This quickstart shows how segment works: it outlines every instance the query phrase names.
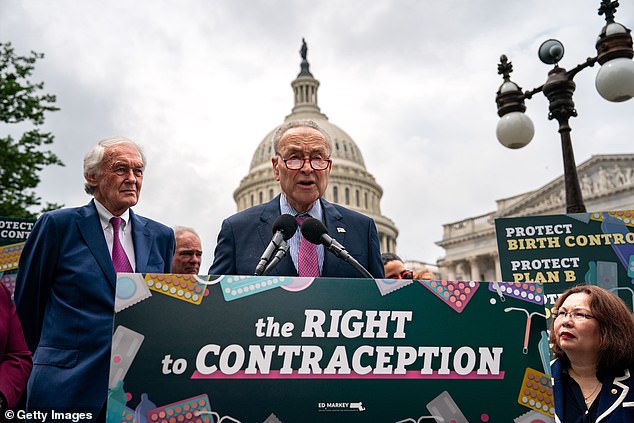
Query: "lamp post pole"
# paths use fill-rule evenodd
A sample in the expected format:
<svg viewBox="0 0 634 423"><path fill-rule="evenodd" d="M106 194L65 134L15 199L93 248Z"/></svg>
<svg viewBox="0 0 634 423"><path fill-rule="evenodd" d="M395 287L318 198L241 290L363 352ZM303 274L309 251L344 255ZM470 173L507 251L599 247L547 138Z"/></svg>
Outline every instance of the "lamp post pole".
<svg viewBox="0 0 634 423"><path fill-rule="evenodd" d="M564 53L563 45L557 40L548 40L539 47L539 57L545 64L553 64L554 68L549 71L547 81L541 86L523 93L520 87L509 79L513 68L505 55L501 56L498 71L504 81L497 92L496 99L498 114L501 118L497 128L497 135L500 142L510 148L521 148L531 141L534 131L532 123L524 113L526 109L524 100L529 99L536 93L543 92L549 102L548 120L558 120L564 166L564 180L567 213L582 213L586 212L572 148L570 118L578 116L572 99L576 86L573 80L574 76L582 70L598 62L608 68L605 72L601 69L597 77L597 88L602 96L611 101L624 101L634 96L634 63L631 59L634 55L630 30L614 21L614 15L619 1L602 0L599 14L605 14L606 24L596 44L597 56L589 59L569 71L557 65ZM619 67L615 81L608 81L612 76L605 76L616 63Z"/></svg>
<svg viewBox="0 0 634 423"><path fill-rule="evenodd" d="M556 67L550 71L547 81L542 87L542 91L549 101L549 113L548 118L557 120L559 127L558 131L560 135L564 168L564 182L566 198L566 213L582 213L586 212L577 172L571 138L571 128L569 124L570 118L578 116L572 98L576 85L573 80L574 75L587 66L593 66L597 59L595 59L578 66L568 73L564 68Z"/></svg>

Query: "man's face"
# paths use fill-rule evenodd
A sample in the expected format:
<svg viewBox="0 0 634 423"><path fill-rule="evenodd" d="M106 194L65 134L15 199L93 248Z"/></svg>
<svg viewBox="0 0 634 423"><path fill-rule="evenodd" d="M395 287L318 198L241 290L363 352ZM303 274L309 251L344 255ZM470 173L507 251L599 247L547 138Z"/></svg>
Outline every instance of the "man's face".
<svg viewBox="0 0 634 423"><path fill-rule="evenodd" d="M320 132L310 127L296 127L288 130L284 133L278 145L279 155L272 158L273 169L276 180L280 182L280 187L290 205L298 212L304 212L309 210L317 199L323 195L327 187L331 168L330 164L325 170L313 170L309 161L305 161L301 169L297 170L291 170L287 168L283 160L294 158L307 159L315 158L330 159L330 152L328 142Z"/></svg>
<svg viewBox="0 0 634 423"><path fill-rule="evenodd" d="M202 253L201 242L197 236L189 232L186 232L179 235L176 239L176 248L172 263L172 273L177 274L198 274L200 268L202 257Z"/></svg>
<svg viewBox="0 0 634 423"><path fill-rule="evenodd" d="M386 279L402 279L401 275L405 268L404 263L399 260L391 260L384 265L384 271Z"/></svg>
<svg viewBox="0 0 634 423"><path fill-rule="evenodd" d="M87 182L95 188L94 197L114 215L119 216L138 202L143 179L144 165L141 155L134 146L125 144L108 148L105 152L99 175L86 175Z"/></svg>

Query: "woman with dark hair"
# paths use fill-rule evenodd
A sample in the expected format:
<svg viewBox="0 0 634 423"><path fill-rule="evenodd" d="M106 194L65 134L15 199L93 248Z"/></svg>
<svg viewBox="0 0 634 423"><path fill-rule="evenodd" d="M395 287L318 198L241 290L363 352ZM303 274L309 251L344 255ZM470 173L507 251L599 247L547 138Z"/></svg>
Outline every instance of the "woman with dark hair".
<svg viewBox="0 0 634 423"><path fill-rule="evenodd" d="M597 286L587 285L578 285L564 292L556 301L551 325L550 338L555 358L551 364L555 402L556 421L567 423L629 423L634 422L634 377L631 372L634 367L634 316L622 300L611 292Z"/></svg>

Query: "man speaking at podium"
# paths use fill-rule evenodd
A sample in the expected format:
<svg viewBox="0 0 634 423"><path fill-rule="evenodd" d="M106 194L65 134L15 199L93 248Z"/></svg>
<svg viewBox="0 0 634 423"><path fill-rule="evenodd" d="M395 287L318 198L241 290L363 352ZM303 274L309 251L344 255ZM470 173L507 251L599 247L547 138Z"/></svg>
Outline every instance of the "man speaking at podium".
<svg viewBox="0 0 634 423"><path fill-rule="evenodd" d="M302 236L302 231L284 221L285 214L295 217L299 226L305 219L313 218L323 223L326 238L345 247L350 257L367 270L375 278L383 278L384 272L380 254L380 247L375 223L371 218L338 205L327 202L322 197L327 187L332 164L330 157L332 143L328 134L313 121L289 121L274 132L272 165L275 178L280 184L281 194L269 202L249 208L224 220L218 238L213 261L208 273L214 275L245 275L262 274L260 266L270 262L270 247L275 240L275 231L282 229L288 250L274 266L266 269L264 274L287 276L359 278L363 276L354 266L329 252L324 245L315 245Z"/></svg>

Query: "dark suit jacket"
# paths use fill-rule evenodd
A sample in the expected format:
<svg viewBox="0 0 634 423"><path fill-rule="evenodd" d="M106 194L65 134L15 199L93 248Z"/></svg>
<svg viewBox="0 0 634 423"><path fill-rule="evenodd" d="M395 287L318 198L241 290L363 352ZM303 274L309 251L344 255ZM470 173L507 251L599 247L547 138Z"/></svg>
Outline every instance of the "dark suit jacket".
<svg viewBox="0 0 634 423"><path fill-rule="evenodd" d="M218 238L213 261L208 273L214 275L253 275L260 258L272 238L272 228L275 221L280 215L280 200L279 196L267 203L249 208L224 220ZM330 236L342 244L352 256L376 278L384 278L384 270L380 256L380 247L376 227L372 219L356 212L320 199L326 227ZM321 277L332 277L357 278L363 277L354 267L326 250ZM272 270L271 275L288 276L297 276L297 272L289 253Z"/></svg>
<svg viewBox="0 0 634 423"><path fill-rule="evenodd" d="M631 370L625 370L624 374L608 378L610 382L604 382L600 392L595 401L599 401L597 413L597 420L606 423L629 423L634 422L634 381L631 374ZM555 419L557 423L564 423L572 420L564 420L564 406L565 396L564 391L563 372L564 368L560 360L556 359L551 364L551 371L554 382L553 387L555 411Z"/></svg>
<svg viewBox="0 0 634 423"><path fill-rule="evenodd" d="M16 406L26 386L32 366L31 352L29 350L25 341L22 329L17 315L15 307L11 299L10 291L0 282L0 392L4 397L9 408L12 408Z"/></svg>
<svg viewBox="0 0 634 423"><path fill-rule="evenodd" d="M42 215L36 223L21 254L14 297L28 345L33 352L33 369L27 388L27 408L93 412L95 417L106 400L113 324L116 275L94 202L92 200L87 206L57 210ZM173 232L169 227L135 214L130 209L130 216L137 272L169 273L175 245Z"/></svg>

